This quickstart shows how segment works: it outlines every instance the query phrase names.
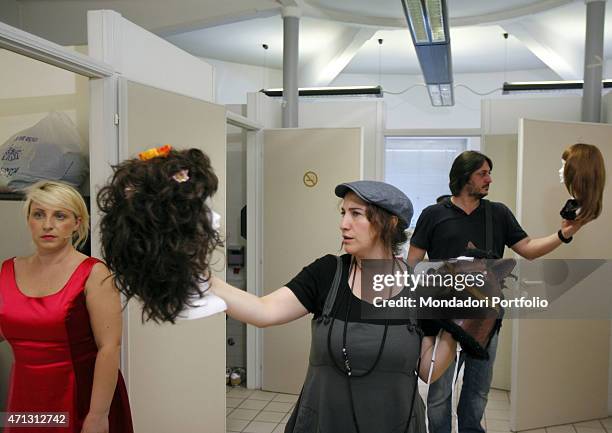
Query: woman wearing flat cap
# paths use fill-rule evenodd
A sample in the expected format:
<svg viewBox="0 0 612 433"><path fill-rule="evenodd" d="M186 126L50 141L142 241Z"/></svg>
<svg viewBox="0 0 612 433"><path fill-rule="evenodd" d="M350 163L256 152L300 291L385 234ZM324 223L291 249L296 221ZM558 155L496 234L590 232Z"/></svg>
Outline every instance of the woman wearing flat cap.
<svg viewBox="0 0 612 433"><path fill-rule="evenodd" d="M127 299L136 298L143 303L143 320L173 323L180 318L193 319L223 311L235 319L261 327L283 324L312 313L312 340L309 368L299 400L286 428L288 433L420 433L425 431L424 407L417 390L417 375L431 382L441 375L454 358L456 345L450 334L443 332L438 340L435 363L431 362L435 338L423 335L418 322L408 317L394 318L365 301L372 292L361 287L362 261L366 259L386 259L384 273L405 270L404 264L394 258L406 238L405 232L413 215L412 203L400 190L384 182L358 181L338 185L334 192L342 199L340 227L345 254L339 257L327 255L311 263L283 287L261 298L235 288L210 274L209 258L221 241L208 200L217 191L218 181L208 157L198 149L174 150L169 146L148 150L116 167L112 179L98 194L98 205L103 214L100 226L103 255L121 292ZM405 297L402 286L384 292L386 297Z"/></svg>
<svg viewBox="0 0 612 433"><path fill-rule="evenodd" d="M215 277L210 278L212 291L226 302L228 316L261 327L284 324L312 312L312 341L308 372L297 404L286 427L285 433L379 433L404 432L419 433L425 431L424 407L417 390L417 376L433 382L443 373L455 355L456 343L448 333L443 332L436 351L436 362L429 378L434 337L425 336L414 319L367 319L376 307L363 300L361 285L362 259L385 259L402 267L394 258L406 237L405 233L413 214L412 204L403 192L388 183L370 181L356 181L337 185L334 193L342 199L340 227L345 254L341 256L326 255L308 265L286 285L261 298L235 288ZM401 296L401 287L389 297Z"/></svg>

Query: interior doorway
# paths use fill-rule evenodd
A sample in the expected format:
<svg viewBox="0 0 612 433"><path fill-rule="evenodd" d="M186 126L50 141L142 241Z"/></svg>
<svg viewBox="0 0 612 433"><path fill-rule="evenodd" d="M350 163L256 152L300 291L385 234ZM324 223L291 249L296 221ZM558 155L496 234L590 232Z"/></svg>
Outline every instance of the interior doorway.
<svg viewBox="0 0 612 433"><path fill-rule="evenodd" d="M227 140L227 173L232 175L227 177L227 194L226 237L225 241L226 255L226 281L233 286L243 290L247 289L247 281L246 250L247 246L246 217L247 192L246 185L246 162L247 130L237 122L228 121L226 136ZM246 386L247 364L246 333L246 324L227 316L226 323L226 381L229 386ZM227 111L239 116L243 116L246 109L246 105L226 105Z"/></svg>

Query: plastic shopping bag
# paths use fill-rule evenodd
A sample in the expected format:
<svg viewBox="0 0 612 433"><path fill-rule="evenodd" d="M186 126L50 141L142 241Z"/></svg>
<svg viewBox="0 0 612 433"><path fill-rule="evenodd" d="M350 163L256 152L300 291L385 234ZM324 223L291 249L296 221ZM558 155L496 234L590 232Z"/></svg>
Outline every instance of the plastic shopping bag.
<svg viewBox="0 0 612 433"><path fill-rule="evenodd" d="M68 116L63 113L53 112L31 127L19 132L12 137L0 147L0 187L13 191L21 191L37 181L45 179L61 181L77 188L83 183L88 174L88 165L81 151L82 141L75 126Z"/></svg>

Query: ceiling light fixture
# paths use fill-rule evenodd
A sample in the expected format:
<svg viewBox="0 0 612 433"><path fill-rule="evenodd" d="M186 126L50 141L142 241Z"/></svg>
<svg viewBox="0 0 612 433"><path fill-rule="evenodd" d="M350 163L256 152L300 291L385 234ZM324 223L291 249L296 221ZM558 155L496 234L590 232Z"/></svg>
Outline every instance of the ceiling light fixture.
<svg viewBox="0 0 612 433"><path fill-rule="evenodd" d="M575 90L579 90L583 88L583 80L569 80L567 81L541 81L504 83L503 88L503 94L507 94L517 92L535 92L552 91ZM602 88L612 88L612 80L602 80Z"/></svg>
<svg viewBox="0 0 612 433"><path fill-rule="evenodd" d="M431 101L433 106L450 106L454 105L452 62L450 44L450 38L446 0L401 0L408 25Z"/></svg>
<svg viewBox="0 0 612 433"><path fill-rule="evenodd" d="M324 87L302 88L298 88L298 95L305 97L318 97L341 96L360 96L383 97L383 90L381 86L351 86L347 87ZM277 88L275 89L263 89L260 91L270 97L282 97L283 89L281 88Z"/></svg>

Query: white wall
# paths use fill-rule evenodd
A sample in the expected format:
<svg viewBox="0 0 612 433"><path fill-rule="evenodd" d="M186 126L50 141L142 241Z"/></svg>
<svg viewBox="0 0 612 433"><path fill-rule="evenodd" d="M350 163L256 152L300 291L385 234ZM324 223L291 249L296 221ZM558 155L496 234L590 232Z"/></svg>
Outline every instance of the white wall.
<svg viewBox="0 0 612 433"><path fill-rule="evenodd" d="M331 84L339 86L354 85L382 85L385 92L386 112L386 129L451 129L480 128L480 101L490 96L475 95L466 89L461 87L455 89L455 107L433 107L431 103L421 75L382 75L380 83L377 75L342 74ZM504 80L504 73L488 73L484 74L454 74L454 85L465 85L477 92L486 93L502 87ZM506 81L518 81L554 79L554 74L548 71L540 70L530 71L513 71L506 74ZM388 92L398 93L410 89L400 95L393 95ZM492 95L502 93L498 91Z"/></svg>
<svg viewBox="0 0 612 433"><path fill-rule="evenodd" d="M116 12L108 10L88 12L88 35L89 55L110 65L126 79L175 93L208 101L214 102L214 86L213 67L202 60L182 50L163 39L129 21Z"/></svg>
<svg viewBox="0 0 612 433"><path fill-rule="evenodd" d="M68 115L76 125L83 142L83 153L88 154L89 95L87 78L5 50L0 50L0 110L0 145L21 130L31 127L47 115L50 110L60 111ZM0 201L0 220L4 222L0 228L0 261L13 256L23 256L33 253L32 244L22 210L23 203L19 201ZM12 352L7 342L1 342L0 347L0 408L5 407L9 372L13 361ZM5 11L0 7L0 15Z"/></svg>
<svg viewBox="0 0 612 433"><path fill-rule="evenodd" d="M0 3L0 21L14 27L20 27L20 12L18 3L14 0L2 0Z"/></svg>
<svg viewBox="0 0 612 433"><path fill-rule="evenodd" d="M0 88L0 144L5 142L12 135L25 128L32 126L41 119L51 110L61 111L67 114L75 123L85 144L82 152L87 153L89 112L88 78L67 71L5 50L0 50L0 83L4 83Z"/></svg>
<svg viewBox="0 0 612 433"><path fill-rule="evenodd" d="M612 92L611 92L609 93L608 93L602 97L602 122L608 123L612 123Z"/></svg>
<svg viewBox="0 0 612 433"><path fill-rule="evenodd" d="M612 93L607 93L609 94L604 95L602 99L603 110L602 113L602 122L612 124ZM609 371L608 378L609 376L608 389L608 414L612 416L612 320L611 325L610 357L611 363L610 361Z"/></svg>
<svg viewBox="0 0 612 433"><path fill-rule="evenodd" d="M519 118L526 118L537 120L580 121L582 97L579 93L574 92L570 93L556 93L509 95L491 98L482 101L482 135L494 135L517 134L518 130Z"/></svg>
<svg viewBox="0 0 612 433"><path fill-rule="evenodd" d="M247 100L247 93L256 92L264 88L278 88L282 87L282 70L261 67L221 61L212 59L202 59L214 67L215 83L215 94L216 102L220 104L246 104Z"/></svg>
<svg viewBox="0 0 612 433"><path fill-rule="evenodd" d="M373 99L355 99L338 101L326 98L315 99L301 98L299 105L299 128L329 128L362 127L363 147L362 171L364 179L383 180L383 156L384 104L381 100Z"/></svg>
<svg viewBox="0 0 612 433"><path fill-rule="evenodd" d="M386 129L467 129L480 128L481 116L481 101L501 93L499 91L489 96L476 95L463 88L456 88L456 105L452 107L432 107L426 89L420 85L400 95L385 94L384 100L386 104ZM220 61L211 59L205 60L215 66L216 94L217 102L223 104L246 104L246 93L259 91L263 87L282 87L282 74L280 70ZM524 71L510 71L506 74L502 73L472 74L455 74L455 85L464 84L481 93L501 88L505 77L506 81L550 80L556 79L555 74L547 70L528 70ZM417 84L422 84L423 80L421 75L397 75L383 74L381 78L383 89L388 92L399 92ZM332 84L337 86L352 85L379 85L378 74L340 74Z"/></svg>

